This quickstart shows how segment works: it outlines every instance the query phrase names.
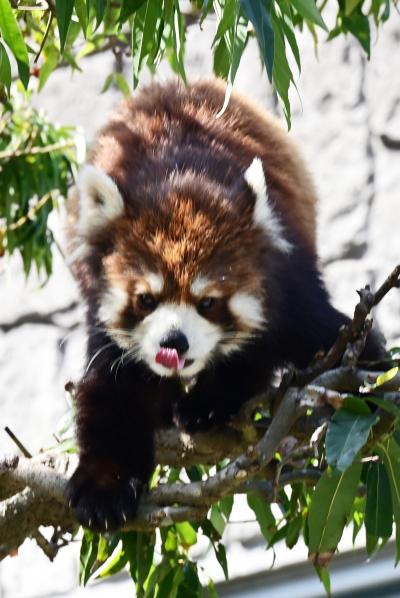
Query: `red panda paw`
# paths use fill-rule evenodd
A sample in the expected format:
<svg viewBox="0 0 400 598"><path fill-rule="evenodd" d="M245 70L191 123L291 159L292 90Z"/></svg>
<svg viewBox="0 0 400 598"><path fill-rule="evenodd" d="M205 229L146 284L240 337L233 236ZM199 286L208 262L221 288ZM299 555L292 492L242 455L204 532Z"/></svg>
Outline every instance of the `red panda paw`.
<svg viewBox="0 0 400 598"><path fill-rule="evenodd" d="M139 478L124 476L118 473L111 480L108 471L106 477L98 477L93 475L93 468L80 464L67 484L65 491L65 496L69 505L73 510L78 521L82 526L101 533L113 532L119 529L136 514L138 504L144 485ZM97 467L100 469L100 462Z"/></svg>

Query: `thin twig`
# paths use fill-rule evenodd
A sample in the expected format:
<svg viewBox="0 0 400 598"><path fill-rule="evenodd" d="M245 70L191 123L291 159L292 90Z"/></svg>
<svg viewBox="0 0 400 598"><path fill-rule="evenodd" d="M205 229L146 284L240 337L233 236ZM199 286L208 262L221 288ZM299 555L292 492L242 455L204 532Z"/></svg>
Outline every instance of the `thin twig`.
<svg viewBox="0 0 400 598"><path fill-rule="evenodd" d="M30 458L32 458L32 455L28 450L23 444L10 429L7 425L4 428L5 431L16 445L25 457Z"/></svg>
<svg viewBox="0 0 400 598"><path fill-rule="evenodd" d="M43 154L49 153L55 151L61 151L67 148L75 147L75 142L71 141L67 141L65 142L59 142L51 144L44 146L35 146L31 148L9 150L5 150L0 152L0 160L7 160L23 156Z"/></svg>
<svg viewBox="0 0 400 598"><path fill-rule="evenodd" d="M48 36L49 34L54 15L52 11L50 11L48 20L44 34L42 40L40 47L34 59L35 64L38 60L42 52Z"/></svg>

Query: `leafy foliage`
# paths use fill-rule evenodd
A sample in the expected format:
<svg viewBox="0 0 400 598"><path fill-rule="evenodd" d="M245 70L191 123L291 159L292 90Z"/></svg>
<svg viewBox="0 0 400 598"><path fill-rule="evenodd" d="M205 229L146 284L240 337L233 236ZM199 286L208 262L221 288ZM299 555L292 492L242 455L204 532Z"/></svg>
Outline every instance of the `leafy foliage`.
<svg viewBox="0 0 400 598"><path fill-rule="evenodd" d="M135 88L145 66L153 73L163 59L167 58L173 70L185 81L186 77L184 61L187 26L191 23L201 23L212 10L216 18L216 32L212 45L214 72L228 81L227 101L249 38L253 36L257 39L261 58L269 78L282 102L284 112L289 126L291 117L289 90L295 83L290 53L294 56L299 72L302 66L296 33L308 27L317 43L319 31L328 41L342 34L351 34L358 40L369 58L371 49L371 27L380 25L389 18L391 6L390 0L375 0L371 4L365 0L338 0L336 7L336 18L333 27L329 28L322 14L328 7L326 1L320 5L314 0L193 0L190 4L172 0L118 0L113 2L84 0L48 0L36 10L29 9L23 1L10 3L10 0L0 0L0 76L5 90L9 93L11 77L9 65L10 53L16 60L21 81L27 88L30 74L39 79L38 90L42 89L51 73L58 65L66 63L78 70L81 57L111 49L119 64L130 49L132 60L132 80ZM121 85L121 75L115 83Z"/></svg>
<svg viewBox="0 0 400 598"><path fill-rule="evenodd" d="M53 237L48 225L48 218L53 208L57 206L59 198L66 195L72 169L75 163L75 143L73 139L73 129L53 126L25 101L16 98L12 101L7 101L0 105L1 116L0 139L0 255L17 251L21 254L26 275L30 272L33 263L40 274L43 270L48 277L52 268L52 249Z"/></svg>

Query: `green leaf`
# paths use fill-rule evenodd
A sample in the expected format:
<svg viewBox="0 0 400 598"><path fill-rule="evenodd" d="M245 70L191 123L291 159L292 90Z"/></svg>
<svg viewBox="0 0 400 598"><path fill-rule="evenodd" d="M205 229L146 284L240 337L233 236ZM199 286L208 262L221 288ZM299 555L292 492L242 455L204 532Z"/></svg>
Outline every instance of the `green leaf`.
<svg viewBox="0 0 400 598"><path fill-rule="evenodd" d="M290 85L293 81L293 77L286 55L285 41L278 21L274 13L272 16L272 24L274 31L274 44L275 48L274 53L273 76L273 80L275 88L283 103L283 108L288 127L290 130L291 122L291 112L289 98L289 89Z"/></svg>
<svg viewBox="0 0 400 598"><path fill-rule="evenodd" d="M291 2L301 16L324 29L324 30L328 32L328 29L318 9L314 0L291 0Z"/></svg>
<svg viewBox="0 0 400 598"><path fill-rule="evenodd" d="M390 484L389 478L385 466L381 463L370 463L367 476L367 490L365 520L365 525L367 533L380 537L390 537L392 532L393 513Z"/></svg>
<svg viewBox="0 0 400 598"><path fill-rule="evenodd" d="M379 407L384 410L390 413L397 418L400 418L400 408L390 400L386 400L378 397L367 396L367 401L371 402Z"/></svg>
<svg viewBox="0 0 400 598"><path fill-rule="evenodd" d="M215 554L218 561L223 571L226 581L229 577L227 560L225 547L224 546L221 542L219 542L214 545Z"/></svg>
<svg viewBox="0 0 400 598"><path fill-rule="evenodd" d="M249 506L253 511L260 527L261 532L268 543L269 543L276 529L276 524L274 516L273 516L270 504L263 498L257 494L247 494L247 502Z"/></svg>
<svg viewBox="0 0 400 598"><path fill-rule="evenodd" d="M8 95L10 94L11 79L12 79L11 71L11 67L7 52L0 40L0 82L6 87Z"/></svg>
<svg viewBox="0 0 400 598"><path fill-rule="evenodd" d="M234 501L234 497L233 495L229 496L229 495L220 499L219 504L220 509L221 513L225 516L226 521L228 521L233 507Z"/></svg>
<svg viewBox="0 0 400 598"><path fill-rule="evenodd" d="M96 27L97 29L102 22L105 14L105 13L107 6L107 0L96 0L95 6L96 20Z"/></svg>
<svg viewBox="0 0 400 598"><path fill-rule="evenodd" d="M184 564L183 569L183 575L181 581L179 585L177 594L177 598L199 598L203 595L202 588L199 578L198 574L197 567L194 563L188 561Z"/></svg>
<svg viewBox="0 0 400 598"><path fill-rule="evenodd" d="M286 544L289 549L293 548L297 543L303 524L303 518L300 513L293 519L289 523L286 536Z"/></svg>
<svg viewBox="0 0 400 598"><path fill-rule="evenodd" d="M83 34L86 40L87 27L88 25L88 18L87 9L86 5L85 0L75 0L74 4L75 6L75 11L82 29Z"/></svg>
<svg viewBox="0 0 400 598"><path fill-rule="evenodd" d="M330 575L329 571L327 567L320 567L319 565L315 564L314 566L318 576L320 580L324 587L326 593L329 598L331 595L331 584Z"/></svg>
<svg viewBox="0 0 400 598"><path fill-rule="evenodd" d="M274 59L276 52L276 47L274 43L274 29L271 22L270 7L270 1L264 2L261 0L240 0L241 7L248 19L252 22L257 38L263 60L265 64L268 76L270 82L272 82L273 73Z"/></svg>
<svg viewBox="0 0 400 598"><path fill-rule="evenodd" d="M56 11L57 23L59 32L60 40L60 49L61 53L63 53L70 23L73 11L74 5L74 0L56 0Z"/></svg>
<svg viewBox="0 0 400 598"><path fill-rule="evenodd" d="M300 53L294 31L290 24L289 25L285 19L280 20L283 32L289 44L296 62L300 74L301 71L301 60Z"/></svg>
<svg viewBox="0 0 400 598"><path fill-rule="evenodd" d="M138 586L142 588L148 576L151 566L153 562L154 550L156 535L154 531L149 533L137 533L136 557L138 577L137 580Z"/></svg>
<svg viewBox="0 0 400 598"><path fill-rule="evenodd" d="M328 464L335 466L340 471L344 471L353 461L357 453L364 445L367 441L372 426L377 422L377 415L364 416L356 415L351 412L344 409L339 409L329 421L326 439L326 451Z"/></svg>
<svg viewBox="0 0 400 598"><path fill-rule="evenodd" d="M120 73L115 73L114 76L115 81L118 87L125 97L129 97L131 95L131 91L129 85L124 76Z"/></svg>
<svg viewBox="0 0 400 598"><path fill-rule="evenodd" d="M365 399L355 396L350 395L345 398L342 405L346 410L355 414L361 415L365 415L367 416L371 414L371 410L368 405Z"/></svg>
<svg viewBox="0 0 400 598"><path fill-rule="evenodd" d="M126 550L120 548L116 553L111 555L111 556L102 568L98 576L99 579L103 579L114 575L123 569L127 564L129 559Z"/></svg>
<svg viewBox="0 0 400 598"><path fill-rule="evenodd" d="M392 368L386 372L378 376L375 382L374 387L381 386L387 382L391 380L397 375L399 371L399 367L396 367Z"/></svg>
<svg viewBox="0 0 400 598"><path fill-rule="evenodd" d="M147 56L151 53L155 39L155 35L157 31L157 23L162 13L162 7L161 0L147 0L135 14L133 22L132 33L133 72L134 80L134 88L137 86L144 59Z"/></svg>
<svg viewBox="0 0 400 598"><path fill-rule="evenodd" d="M179 9L179 1L176 0L174 4L173 20L172 27L173 42L172 46L173 52L172 51L170 62L174 71L178 73L184 82L186 83L186 76L184 64L185 38L185 32L186 30L184 18Z"/></svg>
<svg viewBox="0 0 400 598"><path fill-rule="evenodd" d="M133 14L144 4L146 0L122 0L121 11L120 10L119 21L121 23L123 23Z"/></svg>
<svg viewBox="0 0 400 598"><path fill-rule="evenodd" d="M326 470L317 484L313 494L308 517L309 549L310 558L317 560L320 555L334 553L339 542L345 525L352 508L359 481L361 470L361 464L353 464L344 472Z"/></svg>
<svg viewBox="0 0 400 598"><path fill-rule="evenodd" d="M214 3L215 9L216 14L218 22L217 30L212 43L212 47L232 28L235 26L237 12L238 6L236 0L226 0L221 9L220 5L216 2Z"/></svg>
<svg viewBox="0 0 400 598"><path fill-rule="evenodd" d="M343 23L344 27L354 35L358 40L360 44L367 54L368 58L370 58L370 46L371 42L370 37L370 29L368 17L363 14L360 7L355 11L348 17L344 16L343 19Z"/></svg>
<svg viewBox="0 0 400 598"><path fill-rule="evenodd" d="M345 0L345 15L348 16L349 16L356 7L360 4L362 0Z"/></svg>
<svg viewBox="0 0 400 598"><path fill-rule="evenodd" d="M80 554L80 576L79 574L80 583L85 586L90 577L91 573L91 569L96 560L97 556L99 539L99 535L85 529L81 545Z"/></svg>
<svg viewBox="0 0 400 598"><path fill-rule="evenodd" d="M210 513L210 519L214 527L218 532L222 537L226 524L226 522L220 511L218 504L214 504L211 508Z"/></svg>
<svg viewBox="0 0 400 598"><path fill-rule="evenodd" d="M396 525L396 562L400 561L400 448L393 439L389 439L387 442L380 444L376 447L376 452L382 459L386 469L387 474L389 478L394 518Z"/></svg>
<svg viewBox="0 0 400 598"><path fill-rule="evenodd" d="M197 536L196 532L190 523L186 522L182 522L175 525L180 541L184 548L188 548L193 545L197 543Z"/></svg>
<svg viewBox="0 0 400 598"><path fill-rule="evenodd" d="M10 4L9 0L0 0L0 30L5 43L6 43L17 60L19 76L25 88L27 88L29 80L29 61L27 48Z"/></svg>
<svg viewBox="0 0 400 598"><path fill-rule="evenodd" d="M40 70L39 79L39 91L41 91L45 85L49 77L56 67L58 63L59 55L57 50L55 47L49 49L46 53L46 59Z"/></svg>

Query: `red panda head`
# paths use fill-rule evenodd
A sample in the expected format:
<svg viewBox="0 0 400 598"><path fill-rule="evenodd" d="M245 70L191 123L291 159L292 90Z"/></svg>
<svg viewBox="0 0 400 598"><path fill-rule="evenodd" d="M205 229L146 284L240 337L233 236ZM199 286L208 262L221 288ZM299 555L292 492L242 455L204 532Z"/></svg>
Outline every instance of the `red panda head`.
<svg viewBox="0 0 400 598"><path fill-rule="evenodd" d="M122 180L117 184L108 175L91 165L84 167L78 179L79 213L76 232L87 254L98 258L97 276L90 284L95 288L99 323L121 348L126 358L145 362L150 369L161 376L179 375L184 378L195 376L210 363L240 350L268 326L268 287L265 283L269 254L290 252L290 246L284 237L282 225L270 205L261 161L256 158L235 187L227 188L191 171L185 173L173 172L166 181L144 185L131 193Z"/></svg>

